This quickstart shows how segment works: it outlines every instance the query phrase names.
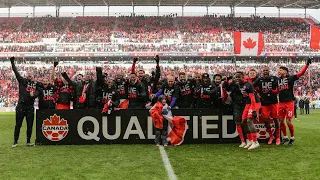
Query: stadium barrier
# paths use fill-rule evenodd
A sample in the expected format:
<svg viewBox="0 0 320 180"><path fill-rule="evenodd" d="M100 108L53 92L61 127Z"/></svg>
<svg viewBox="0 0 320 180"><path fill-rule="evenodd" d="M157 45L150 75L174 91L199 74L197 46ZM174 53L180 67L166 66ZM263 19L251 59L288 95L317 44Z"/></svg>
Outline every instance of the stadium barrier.
<svg viewBox="0 0 320 180"><path fill-rule="evenodd" d="M116 111L109 115L101 113L101 110L37 110L36 121L36 144L41 145L64 145L97 144L153 144L155 136L153 124L148 110L133 110L122 110ZM233 119L231 114L226 111L222 112L209 109L180 109L173 110L173 114L185 118L188 124L183 144L220 143L238 143L239 139ZM264 122L255 124L260 134L260 139L266 139L268 136L265 131Z"/></svg>

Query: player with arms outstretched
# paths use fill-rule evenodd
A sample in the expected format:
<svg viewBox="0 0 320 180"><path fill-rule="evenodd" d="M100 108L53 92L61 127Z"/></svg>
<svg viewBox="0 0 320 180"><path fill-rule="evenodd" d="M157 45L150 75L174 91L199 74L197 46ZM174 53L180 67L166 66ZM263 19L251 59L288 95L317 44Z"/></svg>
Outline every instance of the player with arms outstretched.
<svg viewBox="0 0 320 180"><path fill-rule="evenodd" d="M294 115L294 97L293 90L294 82L300 78L306 71L311 63L311 59L309 58L306 63L306 64L300 72L295 75L290 76L288 72L289 72L288 68L282 66L279 70L280 77L278 82L279 92L279 111L280 126L284 137L281 143L284 144L289 141L288 145L292 146L295 140L294 135L294 127L291 121ZM289 140L287 135L285 123L285 118L288 127L290 131L291 138Z"/></svg>

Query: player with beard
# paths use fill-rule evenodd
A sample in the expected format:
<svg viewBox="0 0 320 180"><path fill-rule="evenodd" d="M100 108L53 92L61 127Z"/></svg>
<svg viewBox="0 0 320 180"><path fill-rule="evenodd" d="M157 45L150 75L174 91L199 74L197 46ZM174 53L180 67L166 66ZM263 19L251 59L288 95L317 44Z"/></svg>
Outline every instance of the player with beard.
<svg viewBox="0 0 320 180"><path fill-rule="evenodd" d="M181 108L192 108L193 106L193 102L194 86L193 81L190 79L187 80L186 78L186 74L184 72L180 72L182 73L179 73L179 78L177 83L176 83L180 90L180 93L178 101L178 106Z"/></svg>
<svg viewBox="0 0 320 180"><path fill-rule="evenodd" d="M128 107L128 84L126 79L124 79L123 74L120 72L116 75L115 80L115 86L119 95L120 101L119 108L127 109Z"/></svg>
<svg viewBox="0 0 320 180"><path fill-rule="evenodd" d="M202 81L201 78L201 74L197 72L194 74L194 79L196 86L200 85Z"/></svg>
<svg viewBox="0 0 320 180"><path fill-rule="evenodd" d="M173 76L169 75L171 76L168 76L167 81L163 84L161 88L155 95L156 99L157 98L161 95L164 95L167 99L167 103L169 104L170 108L174 108L172 107L176 106L176 102L178 98L180 93L179 92L179 87L175 84L175 80Z"/></svg>
<svg viewBox="0 0 320 180"><path fill-rule="evenodd" d="M275 138L272 133L271 128L270 121L270 117L272 118L275 124L276 130L276 144L279 145L280 143L280 127L278 117L278 100L277 96L278 90L278 78L274 76L270 76L268 67L264 67L262 76L255 80L254 84L253 84L256 90L259 94L261 98L261 102L262 106L261 110L262 112L262 117L265 122L266 128L270 136L268 143L268 144L272 144L272 143Z"/></svg>
<svg viewBox="0 0 320 180"><path fill-rule="evenodd" d="M96 97L101 97L101 100L98 102L99 106L101 109L105 107L109 100L111 100L111 107L108 104L108 108L118 107L120 100L119 95L115 86L112 78L107 76L105 73L103 76L102 71L102 69L101 68L97 68L97 79L98 87L99 87L96 92L97 93Z"/></svg>
<svg viewBox="0 0 320 180"><path fill-rule="evenodd" d="M293 90L294 82L300 78L306 71L311 63L311 59L309 58L306 63L306 64L301 71L295 75L293 75L289 76L288 69L288 68L282 66L280 67L279 72L280 76L278 81L279 91L279 109L278 114L279 112L280 125L282 132L284 136L282 142L280 143L284 144L289 141L288 146L289 145L292 146L295 140L294 135L294 127L292 123L292 119L294 114L294 97ZM289 128L291 137L290 140L289 140L287 135L285 123L285 118L286 120L287 125Z"/></svg>
<svg viewBox="0 0 320 180"><path fill-rule="evenodd" d="M37 91L36 91L38 95L37 94L39 101L39 108L40 110L47 109L55 109L56 107L57 94L58 88L53 85L49 83L49 79L47 78L43 78L42 80L42 84L41 86L37 86Z"/></svg>
<svg viewBox="0 0 320 180"><path fill-rule="evenodd" d="M214 80L213 84L216 89L216 98L213 102L215 107L219 109L224 108L225 104L226 101L228 96L227 92L224 87L222 79L222 75L218 74L215 74L213 78Z"/></svg>
<svg viewBox="0 0 320 180"><path fill-rule="evenodd" d="M54 65L51 76L52 80L54 80L54 84L58 89L57 95L58 93L57 100L56 109L66 109L64 110L70 109L70 104L72 100L74 97L74 86L66 81L65 78L55 78L56 73L55 72L55 68L57 67L58 63L59 62L54 62Z"/></svg>
<svg viewBox="0 0 320 180"><path fill-rule="evenodd" d="M147 93L146 93L144 85L140 82L139 82L136 74L135 73L131 73L130 75L130 79L128 85L128 92L129 108L145 108L145 104L147 100Z"/></svg>
<svg viewBox="0 0 320 180"><path fill-rule="evenodd" d="M158 55L156 55L154 59L156 62L156 73L152 72L151 77L147 74L144 73L146 72L142 69L138 70L137 74L140 81L144 86L148 97L152 94L157 93L155 92L156 88L155 85L159 80L161 75L160 72L160 68L159 63L160 59ZM132 72L135 73L135 67L136 63L138 60L138 58L134 58L132 68Z"/></svg>
<svg viewBox="0 0 320 180"><path fill-rule="evenodd" d="M85 107L85 103L80 100L81 96L83 93L83 91L86 91L87 85L87 84L84 80L84 78L82 74L78 74L76 77L76 81L72 81L69 77L66 72L63 72L62 75L63 78L67 81L69 85L72 85L75 89L74 94L73 109L84 109Z"/></svg>
<svg viewBox="0 0 320 180"><path fill-rule="evenodd" d="M211 83L211 81L208 73L204 73L202 76L202 83L196 86L194 92L194 100L195 108L212 108L213 106L213 100L215 99L216 95L216 89Z"/></svg>
<svg viewBox="0 0 320 180"><path fill-rule="evenodd" d="M244 76L242 72L237 72L235 76L235 81L239 88L246 102L246 105L244 110L242 114L242 122L246 123L248 127L243 127L248 128L249 138L251 135L252 143L248 149L248 150L252 150L257 148L260 146L257 139L257 135L253 120L256 118L260 108L260 100L256 94L254 93L254 89L252 84L251 83L247 81L245 83L244 78Z"/></svg>
<svg viewBox="0 0 320 180"><path fill-rule="evenodd" d="M27 72L26 74L26 78L22 77L18 71L16 66L14 62L15 58L11 56L10 60L12 68L13 71L16 77L19 84L19 96L18 103L16 107L16 123L14 133L14 142L12 146L13 148L17 146L20 133L20 131L23 121L24 118L26 118L27 126L27 145L29 146L33 146L33 143L31 143L32 130L33 126L34 118L34 101L36 97L35 94L37 83L34 79L32 72Z"/></svg>

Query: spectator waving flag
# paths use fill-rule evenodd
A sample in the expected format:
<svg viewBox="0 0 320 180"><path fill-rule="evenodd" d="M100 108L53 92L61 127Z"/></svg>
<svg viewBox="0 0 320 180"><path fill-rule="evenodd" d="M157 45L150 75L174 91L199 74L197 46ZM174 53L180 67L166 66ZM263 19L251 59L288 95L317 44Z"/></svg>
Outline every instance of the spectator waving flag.
<svg viewBox="0 0 320 180"><path fill-rule="evenodd" d="M255 56L260 55L264 46L263 35L263 33L252 33L238 32L234 32L234 53L237 54L244 56Z"/></svg>
<svg viewBox="0 0 320 180"><path fill-rule="evenodd" d="M310 48L315 49L320 49L320 27L312 26L311 27L311 31L310 36L311 34L310 41Z"/></svg>

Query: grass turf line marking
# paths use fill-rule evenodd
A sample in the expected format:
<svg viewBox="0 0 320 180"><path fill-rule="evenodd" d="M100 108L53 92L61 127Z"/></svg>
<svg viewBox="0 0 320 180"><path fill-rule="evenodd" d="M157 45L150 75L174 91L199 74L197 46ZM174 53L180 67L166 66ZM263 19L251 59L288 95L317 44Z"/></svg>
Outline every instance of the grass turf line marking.
<svg viewBox="0 0 320 180"><path fill-rule="evenodd" d="M162 157L163 162L167 172L168 176L170 180L177 180L177 178L171 165L169 159L165 150L163 146L159 146L160 153Z"/></svg>

